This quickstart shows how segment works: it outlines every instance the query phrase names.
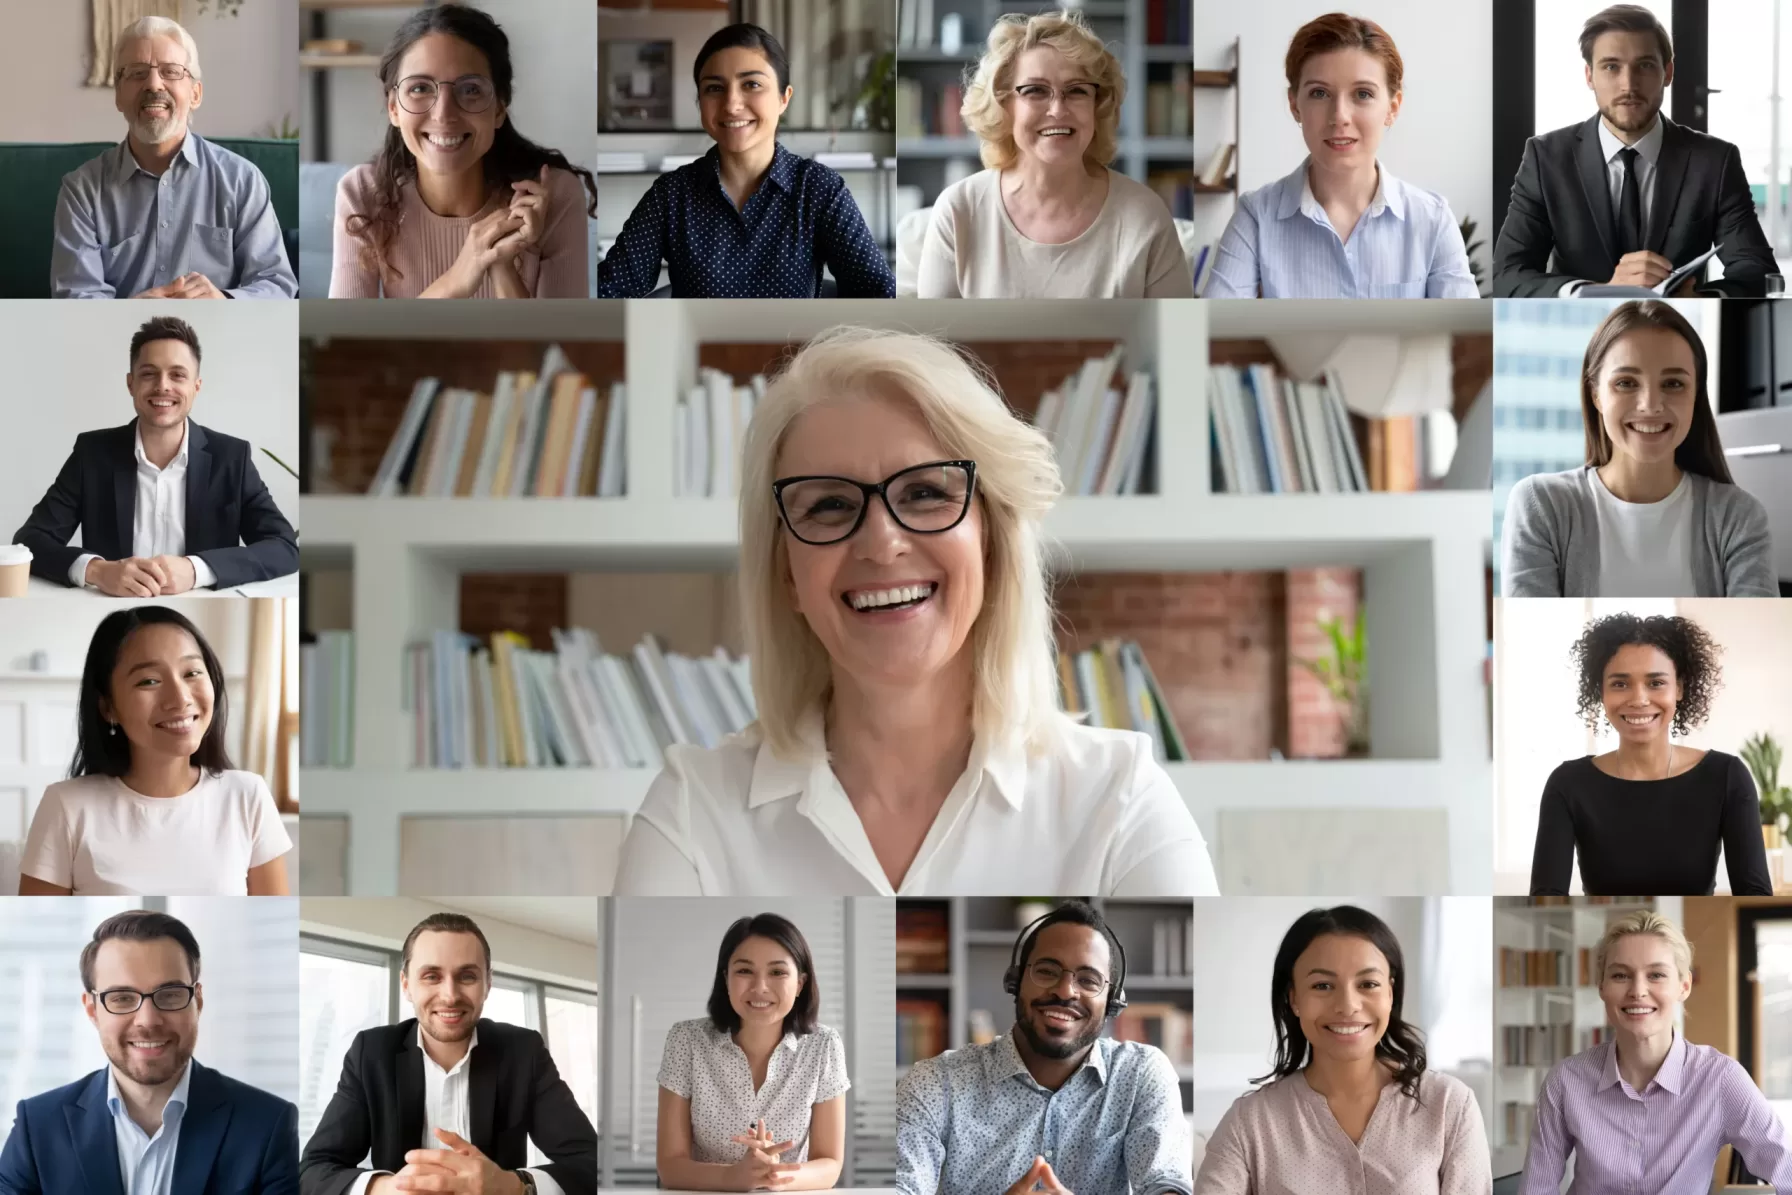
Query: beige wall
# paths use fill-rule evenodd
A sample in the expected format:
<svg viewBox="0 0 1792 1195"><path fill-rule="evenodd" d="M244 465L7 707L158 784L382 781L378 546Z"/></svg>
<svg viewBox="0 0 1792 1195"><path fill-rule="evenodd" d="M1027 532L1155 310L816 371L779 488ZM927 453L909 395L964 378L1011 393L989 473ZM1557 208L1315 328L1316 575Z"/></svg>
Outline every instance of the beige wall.
<svg viewBox="0 0 1792 1195"><path fill-rule="evenodd" d="M125 120L114 108L112 91L84 86L91 61L92 33L91 0L0 0L7 31L9 81L13 94L23 99L22 112L10 125L5 140L39 142L118 141L125 135ZM298 20L297 0L246 0L236 17L199 16L194 0L182 0L182 21L198 44L205 81L205 98L192 126L203 135L218 137L260 136L287 117L298 120L299 71L296 54Z"/></svg>
<svg viewBox="0 0 1792 1195"><path fill-rule="evenodd" d="M1737 997L1735 900L1728 897L1687 897L1683 906L1683 930L1694 950L1695 986L1685 1006L1685 1036L1688 1041L1709 1045L1734 1058L1737 1050L1737 1028L1735 1012Z"/></svg>
<svg viewBox="0 0 1792 1195"><path fill-rule="evenodd" d="M1792 697L1784 683L1792 658L1792 610L1776 599L1689 599L1678 602L1678 611L1704 628L1722 648L1723 685L1713 700L1709 721L1688 737L1694 745L1737 754L1746 739L1763 731L1772 732L1783 746L1792 746ZM1792 769L1782 770L1782 784L1792 780Z"/></svg>

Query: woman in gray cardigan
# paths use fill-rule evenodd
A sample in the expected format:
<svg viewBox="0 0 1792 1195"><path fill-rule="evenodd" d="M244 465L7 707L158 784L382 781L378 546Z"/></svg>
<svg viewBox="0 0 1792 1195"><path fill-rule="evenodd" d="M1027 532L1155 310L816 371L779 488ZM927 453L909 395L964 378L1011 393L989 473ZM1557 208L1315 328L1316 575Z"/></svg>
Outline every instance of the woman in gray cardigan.
<svg viewBox="0 0 1792 1195"><path fill-rule="evenodd" d="M1502 533L1503 596L1708 597L1778 597L1766 512L1760 501L1732 483L1707 394L1707 354L1691 323L1665 302L1646 300L1626 303L1613 310L1594 332L1585 353L1580 384L1587 464L1575 470L1525 477L1511 491Z"/></svg>

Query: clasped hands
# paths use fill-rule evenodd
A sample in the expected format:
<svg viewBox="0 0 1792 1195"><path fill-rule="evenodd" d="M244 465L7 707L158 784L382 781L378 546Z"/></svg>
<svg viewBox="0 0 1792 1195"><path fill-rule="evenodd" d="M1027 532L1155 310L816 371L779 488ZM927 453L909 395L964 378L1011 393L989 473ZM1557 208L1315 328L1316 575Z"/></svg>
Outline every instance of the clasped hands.
<svg viewBox="0 0 1792 1195"><path fill-rule="evenodd" d="M121 597L144 597L165 596L183 593L195 588L196 576L192 561L184 556L162 555L153 557L132 556L118 561L93 560L88 564L84 580L110 596Z"/></svg>
<svg viewBox="0 0 1792 1195"><path fill-rule="evenodd" d="M510 184L514 193L508 205L476 220L471 226L452 270L457 280L455 291L468 296L477 291L487 272L495 267L513 266L517 256L527 249L538 249L545 230L549 212L547 191L548 167L543 164L537 179L521 180Z"/></svg>
<svg viewBox="0 0 1792 1195"><path fill-rule="evenodd" d="M1048 1195L1073 1195L1057 1178L1051 1167L1042 1156L1036 1156L1032 1166L1025 1175L1008 1189L1005 1195L1030 1195L1035 1192L1044 1192Z"/></svg>
<svg viewBox="0 0 1792 1195"><path fill-rule="evenodd" d="M801 1169L802 1163L781 1161L781 1154L795 1146L793 1141L774 1142L765 1121L761 1118L748 1133L733 1137L731 1141L747 1146L747 1151L743 1158L731 1165L730 1169L742 1190L782 1190L790 1188Z"/></svg>
<svg viewBox="0 0 1792 1195"><path fill-rule="evenodd" d="M201 273L193 272L181 276L169 283L159 287L153 287L137 294L133 298L152 299L225 299L229 297L215 286L208 277Z"/></svg>
<svg viewBox="0 0 1792 1195"><path fill-rule="evenodd" d="M396 1174L377 1176L368 1187L368 1195L384 1195L397 1192L431 1192L455 1195L521 1195L524 1189L521 1179L514 1173L502 1170L470 1143L450 1131L438 1128L433 1133L448 1149L414 1149L405 1154L405 1166Z"/></svg>

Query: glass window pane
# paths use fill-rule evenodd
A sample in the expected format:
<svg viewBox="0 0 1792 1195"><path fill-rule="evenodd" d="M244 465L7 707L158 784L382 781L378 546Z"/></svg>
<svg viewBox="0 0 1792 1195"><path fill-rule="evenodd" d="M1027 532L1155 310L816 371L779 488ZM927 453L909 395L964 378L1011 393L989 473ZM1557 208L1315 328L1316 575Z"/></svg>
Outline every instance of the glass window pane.
<svg viewBox="0 0 1792 1195"><path fill-rule="evenodd" d="M356 1032L387 1023L389 997L395 978L390 966L332 957L300 947L300 1060L299 1133L301 1141L308 1141L338 1084L343 1059Z"/></svg>
<svg viewBox="0 0 1792 1195"><path fill-rule="evenodd" d="M574 1000L550 992L546 997L546 1038L557 1069L572 1091L581 1108L595 1126L598 1118L598 1008L593 1000Z"/></svg>
<svg viewBox="0 0 1792 1195"><path fill-rule="evenodd" d="M1759 1053L1763 1070L1756 1078L1768 1099L1774 1102L1782 1118L1792 1125L1792 921L1777 921L1758 924L1756 929L1757 961L1756 973L1760 991L1760 1011L1758 1021L1760 1036Z"/></svg>

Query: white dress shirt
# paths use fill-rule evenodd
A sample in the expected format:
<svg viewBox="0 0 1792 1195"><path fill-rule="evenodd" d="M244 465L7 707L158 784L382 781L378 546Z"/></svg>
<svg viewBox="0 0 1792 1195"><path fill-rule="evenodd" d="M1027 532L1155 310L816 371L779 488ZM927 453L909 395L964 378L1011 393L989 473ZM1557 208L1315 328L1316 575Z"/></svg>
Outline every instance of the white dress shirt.
<svg viewBox="0 0 1792 1195"><path fill-rule="evenodd" d="M813 712L800 727L806 758L784 761L763 744L755 726L710 749L673 745L631 826L613 892L620 896L791 894L937 896L1047 891L1119 896L1216 895L1219 887L1205 844L1186 803L1155 759L1147 735L1088 727L1065 720L1053 749L1030 757L1019 743L974 741L967 769L952 787L899 886L888 881L855 808L828 763L820 712Z"/></svg>
<svg viewBox="0 0 1792 1195"><path fill-rule="evenodd" d="M215 573L199 556L187 556L185 549L186 497L185 490L188 459L188 422L183 422L181 442L176 454L165 467L158 468L147 458L143 445L140 422L134 435L136 468L136 497L133 524L133 555L146 558L164 555L186 556L195 569L195 588L213 587L216 582ZM78 556L69 572L71 582L78 586L85 586L88 564L101 557L93 552Z"/></svg>
<svg viewBox="0 0 1792 1195"><path fill-rule="evenodd" d="M418 1148L446 1150L447 1146L434 1136L434 1129L441 1128L471 1143L470 1110L470 1058L478 1043L476 1027L466 1052L451 1068L445 1069L438 1065L423 1047L422 1031L419 1025L418 1046L423 1058L425 1108L423 1138ZM540 1170L526 1167L541 1195L564 1195L563 1189L552 1176ZM363 1195L375 1176L392 1172L375 1171L362 1173L348 1190L348 1195Z"/></svg>
<svg viewBox="0 0 1792 1195"><path fill-rule="evenodd" d="M1639 151L1634 166L1639 194L1641 229L1646 241L1648 236L1656 168L1664 139L1664 126L1658 113L1652 128L1629 147ZM1609 195L1614 219L1621 208L1625 168L1620 153L1627 146L1607 126L1602 117L1597 123L1601 151L1606 163ZM1603 284L1605 280L1575 280L1564 285L1559 297L1568 297L1588 282Z"/></svg>
<svg viewBox="0 0 1792 1195"><path fill-rule="evenodd" d="M183 1068L182 1075L164 1106L161 1125L152 1137L131 1119L116 1081L116 1074L109 1066L107 1078L107 1108L113 1119L124 1195L173 1195L172 1180L181 1127L188 1101L192 1065L190 1060Z"/></svg>
<svg viewBox="0 0 1792 1195"><path fill-rule="evenodd" d="M708 1017L675 1023L668 1033L656 1083L690 1102L691 1159L701 1163L730 1164L744 1158L747 1147L733 1139L763 1120L774 1141L795 1143L779 1156L782 1162L807 1162L814 1106L836 1099L850 1089L843 1042L838 1032L820 1024L808 1034L785 1033L769 1059L765 1081L755 1090L749 1060L730 1032L717 1028Z"/></svg>

